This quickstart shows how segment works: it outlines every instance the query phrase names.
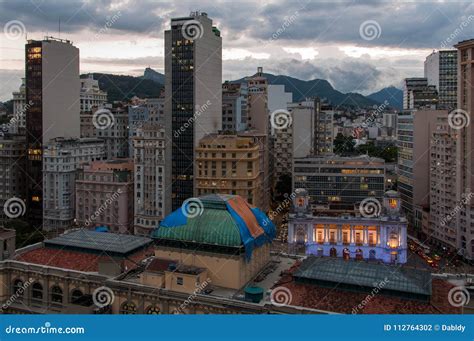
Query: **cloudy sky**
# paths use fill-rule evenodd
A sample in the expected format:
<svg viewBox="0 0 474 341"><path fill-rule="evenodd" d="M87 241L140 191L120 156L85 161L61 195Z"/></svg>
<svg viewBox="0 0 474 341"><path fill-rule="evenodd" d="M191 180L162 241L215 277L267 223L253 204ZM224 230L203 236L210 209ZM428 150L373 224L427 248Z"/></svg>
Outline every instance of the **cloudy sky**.
<svg viewBox="0 0 474 341"><path fill-rule="evenodd" d="M282 1L223 1L219 0L185 1L148 1L144 0L122 1L96 0L92 1L44 0L0 1L0 24L3 29L0 33L0 100L10 99L12 91L18 88L24 69L24 52L25 34L30 39L40 39L46 35L58 36L58 19L61 18L61 38L71 39L80 50L81 58L81 72L103 72L121 74L140 75L149 66L163 73L163 31L169 26L170 18L188 15L190 11L206 11L221 31L223 39L223 79L234 79L255 73L257 66L263 66L265 72L284 74L303 79L325 78L337 89L344 92L353 91L368 94L390 85L400 86L401 80L407 76L423 76L423 61L432 50L451 47L454 42L474 37L474 2L470 1L310 1L306 0Z"/></svg>

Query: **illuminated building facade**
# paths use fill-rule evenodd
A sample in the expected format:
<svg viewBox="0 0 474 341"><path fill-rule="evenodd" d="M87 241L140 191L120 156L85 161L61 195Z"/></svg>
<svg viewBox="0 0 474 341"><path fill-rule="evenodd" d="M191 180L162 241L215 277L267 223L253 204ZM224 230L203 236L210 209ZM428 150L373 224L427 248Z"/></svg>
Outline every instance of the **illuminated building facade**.
<svg viewBox="0 0 474 341"><path fill-rule="evenodd" d="M315 216L311 213L307 191L303 189L297 189L293 200L294 206L294 212L290 214L288 225L288 235L289 251L293 250L299 246L305 246L305 253L309 255L337 257L360 260L365 259L382 261L386 263L393 263L402 264L407 262L407 223L405 217L400 212L400 198L397 192L393 191L386 192L383 198L383 205L376 208L373 215L359 216ZM375 214L377 210L379 214Z"/></svg>
<svg viewBox="0 0 474 341"><path fill-rule="evenodd" d="M335 156L319 157L311 156L300 158L294 158L293 163L293 190L300 188L306 188L310 196L313 208L346 211L353 211L366 197L374 197L381 202L385 187L385 163L383 159L362 155L355 157L345 157Z"/></svg>

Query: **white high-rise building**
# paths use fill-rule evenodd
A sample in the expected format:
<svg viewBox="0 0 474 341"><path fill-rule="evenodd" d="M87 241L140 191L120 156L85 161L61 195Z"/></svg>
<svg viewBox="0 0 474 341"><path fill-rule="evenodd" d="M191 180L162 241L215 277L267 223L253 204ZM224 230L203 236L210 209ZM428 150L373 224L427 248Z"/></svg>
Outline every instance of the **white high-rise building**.
<svg viewBox="0 0 474 341"><path fill-rule="evenodd" d="M457 102L457 50L445 50L435 51L427 57L424 63L424 75L429 85L435 86L438 93L438 107L445 109L452 109L456 108Z"/></svg>
<svg viewBox="0 0 474 341"><path fill-rule="evenodd" d="M93 107L102 108L107 102L107 92L103 91L99 88L99 82L93 78L93 74L89 74L87 78L81 78L80 104L80 108L81 112L91 111Z"/></svg>
<svg viewBox="0 0 474 341"><path fill-rule="evenodd" d="M133 139L134 157L134 184L135 188L134 193L134 233L140 235L149 235L151 231L157 227L161 219L171 212L171 208L165 199L167 192L171 190L167 186L165 174L165 147L166 143L164 127L160 124L147 122L136 130L136 135Z"/></svg>
<svg viewBox="0 0 474 341"><path fill-rule="evenodd" d="M61 231L72 227L74 222L75 212L75 182L77 174L77 168L82 163L104 159L104 141L93 138L68 139L60 138L56 138L49 141L45 147L43 158L43 173L44 177L43 186L44 197L43 204L43 230L48 231Z"/></svg>

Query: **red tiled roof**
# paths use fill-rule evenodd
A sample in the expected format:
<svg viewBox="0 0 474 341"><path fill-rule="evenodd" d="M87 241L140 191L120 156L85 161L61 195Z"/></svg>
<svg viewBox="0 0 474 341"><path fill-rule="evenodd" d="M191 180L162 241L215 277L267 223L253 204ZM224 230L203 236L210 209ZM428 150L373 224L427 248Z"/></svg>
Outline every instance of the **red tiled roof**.
<svg viewBox="0 0 474 341"><path fill-rule="evenodd" d="M453 286L449 282L438 279L432 279L432 294L430 302L426 302L377 294L351 292L347 290L327 288L312 284L304 284L293 281L291 273L299 266L295 265L284 275L276 286L282 286L288 288L291 293L292 299L290 303L292 305L333 312L349 314L353 313L362 314L460 314L462 309L451 306L448 301L448 292Z"/></svg>
<svg viewBox="0 0 474 341"><path fill-rule="evenodd" d="M149 250L144 250L133 255L123 260L118 260L109 256L105 253L101 254L96 254L58 249L52 249L43 247L26 252L17 256L15 260L36 264L42 265L86 272L97 272L99 267L99 261L111 261L120 262L122 266L126 266L128 270L135 265L135 263L144 258L146 253Z"/></svg>

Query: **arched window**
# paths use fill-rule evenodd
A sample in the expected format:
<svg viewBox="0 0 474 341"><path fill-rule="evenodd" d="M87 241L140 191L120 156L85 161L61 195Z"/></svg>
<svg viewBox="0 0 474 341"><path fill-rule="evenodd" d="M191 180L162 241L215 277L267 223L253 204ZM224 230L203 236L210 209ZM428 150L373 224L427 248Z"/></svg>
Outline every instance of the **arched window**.
<svg viewBox="0 0 474 341"><path fill-rule="evenodd" d="M83 295L82 291L78 289L74 289L71 294L71 303L76 303Z"/></svg>
<svg viewBox="0 0 474 341"><path fill-rule="evenodd" d="M152 306L151 306L146 310L146 314L160 314L160 308L158 306L154 305Z"/></svg>
<svg viewBox="0 0 474 341"><path fill-rule="evenodd" d="M13 294L19 296L23 296L25 287L23 281L19 279L18 279L14 281L13 286Z"/></svg>
<svg viewBox="0 0 474 341"><path fill-rule="evenodd" d="M337 257L337 252L336 247L335 249L334 247L330 249L330 256L333 257Z"/></svg>
<svg viewBox="0 0 474 341"><path fill-rule="evenodd" d="M137 310L136 305L132 302L124 302L126 303L122 304L120 311L121 314L136 314Z"/></svg>
<svg viewBox="0 0 474 341"><path fill-rule="evenodd" d="M38 300L42 300L43 298L43 288L41 284L37 282L33 284L32 289L32 298Z"/></svg>
<svg viewBox="0 0 474 341"><path fill-rule="evenodd" d="M52 302L61 303L63 302L63 292L61 288L58 286L56 285L51 288L51 300Z"/></svg>

